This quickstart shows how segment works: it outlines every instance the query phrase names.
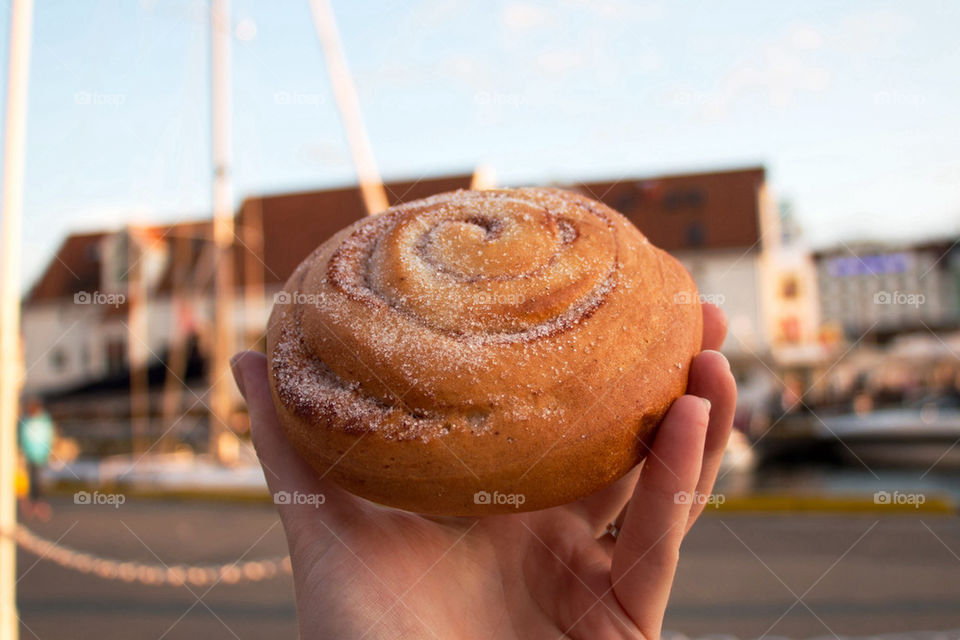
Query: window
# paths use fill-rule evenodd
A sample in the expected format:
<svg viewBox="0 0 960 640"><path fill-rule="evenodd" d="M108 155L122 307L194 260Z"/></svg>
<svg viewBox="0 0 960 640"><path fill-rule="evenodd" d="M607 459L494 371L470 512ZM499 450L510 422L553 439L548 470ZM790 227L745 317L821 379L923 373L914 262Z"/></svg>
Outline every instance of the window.
<svg viewBox="0 0 960 640"><path fill-rule="evenodd" d="M669 213L680 209L699 209L705 204L706 196L703 190L698 188L679 188L670 191L663 197L663 206Z"/></svg>
<svg viewBox="0 0 960 640"><path fill-rule="evenodd" d="M799 284L795 276L789 276L784 278L782 282L781 293L783 298L788 299L794 299L798 297L799 293Z"/></svg>
<svg viewBox="0 0 960 640"><path fill-rule="evenodd" d="M706 242L706 231L703 224L700 222L693 222L688 225L686 231L686 242L689 247L702 247Z"/></svg>
<svg viewBox="0 0 960 640"><path fill-rule="evenodd" d="M616 203L614 209L622 213L631 212L636 206L638 201L637 194L632 188L630 191L626 191L618 195L616 199Z"/></svg>
<svg viewBox="0 0 960 640"><path fill-rule="evenodd" d="M783 342L794 344L800 342L802 337L801 326L798 318L794 316L782 317L780 321L781 334Z"/></svg>
<svg viewBox="0 0 960 640"><path fill-rule="evenodd" d="M67 355L63 348L58 347L50 351L49 357L51 366L56 372L61 372L66 368L68 359L67 360Z"/></svg>
<svg viewBox="0 0 960 640"><path fill-rule="evenodd" d="M116 376L124 372L127 358L126 353L126 344L123 340L117 339L109 339L106 345L106 353L107 375L111 377Z"/></svg>

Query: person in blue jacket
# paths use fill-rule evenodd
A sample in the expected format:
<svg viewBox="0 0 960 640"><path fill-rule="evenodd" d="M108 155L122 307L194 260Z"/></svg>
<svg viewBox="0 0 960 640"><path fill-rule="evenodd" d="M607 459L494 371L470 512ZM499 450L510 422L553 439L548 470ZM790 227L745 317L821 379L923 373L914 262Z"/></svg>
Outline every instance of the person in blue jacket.
<svg viewBox="0 0 960 640"><path fill-rule="evenodd" d="M19 443L27 463L29 482L29 490L28 497L23 506L25 515L48 519L50 515L50 506L42 499L40 474L42 470L48 463L55 435L54 423L37 398L31 398L26 401L25 413L19 424Z"/></svg>

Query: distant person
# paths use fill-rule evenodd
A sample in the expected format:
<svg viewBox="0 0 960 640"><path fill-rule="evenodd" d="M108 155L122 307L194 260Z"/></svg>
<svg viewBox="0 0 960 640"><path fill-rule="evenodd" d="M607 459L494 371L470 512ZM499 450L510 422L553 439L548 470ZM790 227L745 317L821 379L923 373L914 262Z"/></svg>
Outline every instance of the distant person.
<svg viewBox="0 0 960 640"><path fill-rule="evenodd" d="M47 466L53 444L55 433L53 421L38 399L32 398L26 402L25 415L20 419L19 430L20 446L27 463L29 488L27 498L22 505L26 517L36 517L42 520L49 519L51 510L49 504L43 501L41 493L41 470Z"/></svg>

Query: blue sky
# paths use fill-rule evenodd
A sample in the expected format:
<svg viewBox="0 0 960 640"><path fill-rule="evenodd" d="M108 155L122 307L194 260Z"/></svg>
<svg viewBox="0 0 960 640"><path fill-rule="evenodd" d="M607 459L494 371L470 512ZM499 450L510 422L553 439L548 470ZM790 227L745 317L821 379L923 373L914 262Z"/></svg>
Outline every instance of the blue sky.
<svg viewBox="0 0 960 640"><path fill-rule="evenodd" d="M764 163L775 195L790 199L810 241L818 245L867 238L926 237L960 232L960 38L960 2L725 2L634 2L611 0L572 2L351 2L332 0L377 160L385 178L405 178L469 170L480 161L494 167L501 183L517 184L569 179L610 178ZM207 216L210 207L208 49L205 3L176 0L74 2L50 0L36 3L28 121L23 282L30 283L66 234L76 230ZM306 0L234 0L234 167L236 196L348 183L354 175ZM5 87L8 9L1 1L4 62L0 77Z"/></svg>

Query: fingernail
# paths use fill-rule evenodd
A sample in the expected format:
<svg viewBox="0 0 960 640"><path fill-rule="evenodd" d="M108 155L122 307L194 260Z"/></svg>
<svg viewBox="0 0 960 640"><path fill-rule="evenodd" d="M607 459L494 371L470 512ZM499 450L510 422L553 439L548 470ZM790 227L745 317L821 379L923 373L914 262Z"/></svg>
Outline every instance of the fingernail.
<svg viewBox="0 0 960 640"><path fill-rule="evenodd" d="M242 370L237 366L239 361L240 354L235 354L231 359L229 364L237 386L241 394L245 397L245 393L242 374Z"/></svg>
<svg viewBox="0 0 960 640"><path fill-rule="evenodd" d="M711 408L711 404L710 400L704 397L701 398L706 408L707 414L709 415Z"/></svg>
<svg viewBox="0 0 960 640"><path fill-rule="evenodd" d="M722 359L725 364L727 369L730 370L730 365L729 361L724 354L716 350L705 350L705 352L710 352L715 353L722 358Z"/></svg>

